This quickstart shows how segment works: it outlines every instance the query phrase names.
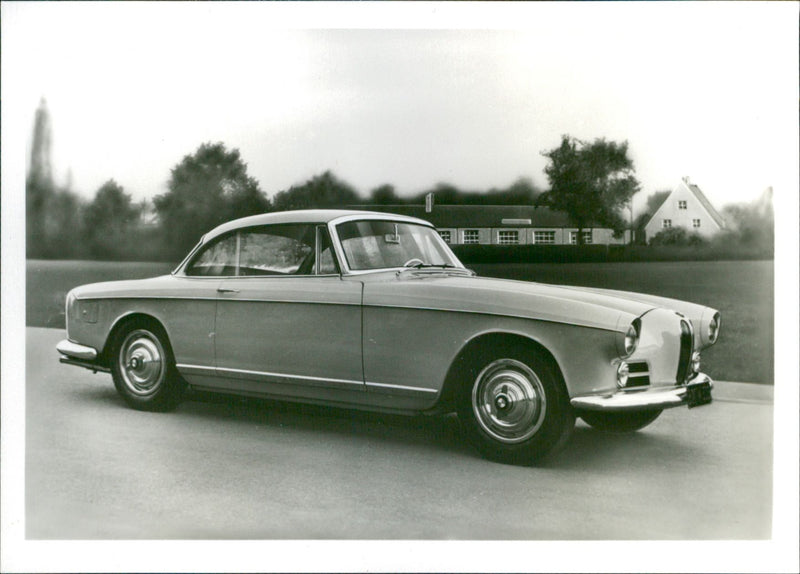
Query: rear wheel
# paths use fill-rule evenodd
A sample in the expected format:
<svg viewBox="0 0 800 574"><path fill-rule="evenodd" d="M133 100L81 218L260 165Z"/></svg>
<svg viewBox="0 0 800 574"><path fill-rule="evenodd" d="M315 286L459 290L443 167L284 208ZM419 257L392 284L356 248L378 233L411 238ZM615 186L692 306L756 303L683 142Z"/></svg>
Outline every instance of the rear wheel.
<svg viewBox="0 0 800 574"><path fill-rule="evenodd" d="M471 383L463 386L457 399L458 415L467 438L486 458L500 462L518 464L528 464L561 447L568 439L574 424L574 415L558 370L542 353L517 343L501 352L478 352L467 370Z"/></svg>
<svg viewBox="0 0 800 574"><path fill-rule="evenodd" d="M116 335L112 346L111 369L115 386L128 405L139 410L164 411L174 409L180 401L186 386L176 369L169 342L162 328L154 322L143 320L136 320L124 326Z"/></svg>
<svg viewBox="0 0 800 574"><path fill-rule="evenodd" d="M628 433L637 431L649 425L663 412L660 408L656 410L651 410L628 412L618 412L582 411L579 416L589 425L601 431L617 433Z"/></svg>

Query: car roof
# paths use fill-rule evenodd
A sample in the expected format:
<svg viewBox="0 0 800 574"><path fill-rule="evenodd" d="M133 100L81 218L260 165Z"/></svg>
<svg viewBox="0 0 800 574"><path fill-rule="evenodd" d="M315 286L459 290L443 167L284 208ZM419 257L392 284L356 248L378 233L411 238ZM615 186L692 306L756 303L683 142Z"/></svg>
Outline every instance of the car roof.
<svg viewBox="0 0 800 574"><path fill-rule="evenodd" d="M204 242L227 232L240 228L264 225L299 223L309 223L326 224L339 219L357 219L361 218L370 219L388 219L421 224L432 225L428 222L414 217L390 213L360 210L328 209L310 209L267 213L245 217L227 222L213 229L204 236Z"/></svg>

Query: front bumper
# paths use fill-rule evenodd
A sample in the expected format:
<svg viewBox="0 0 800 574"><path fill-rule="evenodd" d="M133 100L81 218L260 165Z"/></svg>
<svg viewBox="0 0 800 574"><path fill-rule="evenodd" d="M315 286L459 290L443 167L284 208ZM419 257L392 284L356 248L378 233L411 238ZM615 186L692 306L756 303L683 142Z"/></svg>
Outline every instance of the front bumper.
<svg viewBox="0 0 800 574"><path fill-rule="evenodd" d="M97 363L98 355L98 351L92 347L78 344L68 340L61 340L56 347L57 351L61 353L60 362L66 364L83 367L94 371L111 372L108 368Z"/></svg>
<svg viewBox="0 0 800 574"><path fill-rule="evenodd" d="M713 386L713 382L706 374L698 373L684 385L675 387L660 388L632 391L619 391L608 394L577 397L571 399L571 404L575 409L596 411L615 412L635 411L664 409L682 406L694 407L711 402L711 396L710 391Z"/></svg>

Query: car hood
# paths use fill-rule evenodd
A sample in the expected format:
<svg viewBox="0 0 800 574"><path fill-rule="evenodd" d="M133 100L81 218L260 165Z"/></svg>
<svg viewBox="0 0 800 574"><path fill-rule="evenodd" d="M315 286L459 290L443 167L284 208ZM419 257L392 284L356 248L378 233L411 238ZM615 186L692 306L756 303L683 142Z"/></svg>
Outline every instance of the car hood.
<svg viewBox="0 0 800 574"><path fill-rule="evenodd" d="M666 308L682 314L699 325L700 320L711 311L704 306L666 298L629 292L591 288L564 286L522 281L479 277L443 272L403 272L375 278L381 287L370 288L370 279L365 279L365 304L412 307L493 314L558 322L624 332L633 320L656 308Z"/></svg>

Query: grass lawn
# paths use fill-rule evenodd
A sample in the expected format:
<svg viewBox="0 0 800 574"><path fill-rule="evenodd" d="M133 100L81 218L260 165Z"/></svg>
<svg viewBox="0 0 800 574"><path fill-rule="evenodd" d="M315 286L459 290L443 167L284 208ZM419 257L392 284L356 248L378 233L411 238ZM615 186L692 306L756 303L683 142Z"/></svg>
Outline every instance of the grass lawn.
<svg viewBox="0 0 800 574"><path fill-rule="evenodd" d="M481 275L538 282L628 290L685 300L714 307L722 313L722 332L719 342L703 354L703 368L713 379L773 384L774 267L772 261L716 261L708 262L588 263L566 264L478 264L470 266ZM67 291L76 286L91 282L149 277L169 273L175 264L157 263L28 260L27 267L26 325L64 328L64 303Z"/></svg>
<svg viewBox="0 0 800 574"><path fill-rule="evenodd" d="M77 286L89 283L118 280L147 278L170 273L178 264L169 263L125 262L26 260L26 326L65 328L65 302L68 291Z"/></svg>

